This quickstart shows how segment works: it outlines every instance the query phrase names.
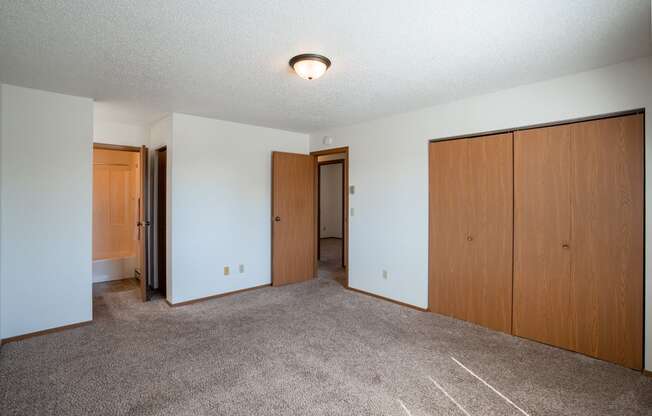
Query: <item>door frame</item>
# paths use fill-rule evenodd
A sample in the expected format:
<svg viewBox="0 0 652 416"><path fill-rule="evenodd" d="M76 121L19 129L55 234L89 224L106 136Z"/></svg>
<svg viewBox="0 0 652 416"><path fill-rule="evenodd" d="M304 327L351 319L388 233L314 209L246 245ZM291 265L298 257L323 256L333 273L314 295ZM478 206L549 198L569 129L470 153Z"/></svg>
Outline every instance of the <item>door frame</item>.
<svg viewBox="0 0 652 416"><path fill-rule="evenodd" d="M103 143L93 143L93 149L113 150L120 151L136 152L140 152L141 148L136 146L120 145L111 144Z"/></svg>
<svg viewBox="0 0 652 416"><path fill-rule="evenodd" d="M93 150L98 149L131 152L136 153L140 153L142 149L141 147L134 146L110 144L106 143L94 142L92 148ZM141 279L140 286L140 296L142 301L145 302L149 300L148 291L148 285L146 281L143 283L147 276ZM143 171L143 167L141 162L139 168L139 172L142 182L142 177L148 173ZM147 248L144 254L145 258L143 260L145 265L149 259L149 254ZM142 204L146 203L146 195L142 195L141 191L140 199ZM92 159L92 167L94 164L93 157ZM145 228L142 233L147 232ZM144 189L141 183L141 190ZM92 274L91 276L91 282L92 280ZM93 190L91 192L93 195Z"/></svg>
<svg viewBox="0 0 652 416"><path fill-rule="evenodd" d="M156 228L156 237L155 245L157 266L156 264L158 288L159 293L165 298L167 294L167 223L167 146L163 146L155 149L156 169L156 189L152 190L156 204L156 212L154 224ZM166 158L165 163L165 186L161 187L161 155L164 151ZM162 211L166 215L161 215Z"/></svg>
<svg viewBox="0 0 652 416"><path fill-rule="evenodd" d="M314 156L315 160L316 201L315 206L315 236L316 240L315 249L315 276L318 272L318 268L320 231L319 207L320 183L319 176L321 164L342 163L343 167L343 208L343 216L342 220L343 236L343 242L342 246L343 254L342 258L345 278L344 283L345 288L349 288L349 258L348 254L349 250L349 146L340 147L311 152L310 155ZM332 161L317 162L319 156L335 154L344 153L344 158Z"/></svg>
<svg viewBox="0 0 652 416"><path fill-rule="evenodd" d="M342 214L341 229L342 241L344 241L344 229L345 231L344 218L345 214L344 201L346 190L344 174L344 159L337 159L337 160L317 162L317 222L318 226L317 245L317 260L320 260L321 256L320 247L321 249L321 235L320 237L321 228L321 167L328 165L341 165L342 172L342 176L341 180L342 184L342 202L341 206ZM344 251L345 253L344 244L342 244L341 251L341 261L342 267L345 267Z"/></svg>

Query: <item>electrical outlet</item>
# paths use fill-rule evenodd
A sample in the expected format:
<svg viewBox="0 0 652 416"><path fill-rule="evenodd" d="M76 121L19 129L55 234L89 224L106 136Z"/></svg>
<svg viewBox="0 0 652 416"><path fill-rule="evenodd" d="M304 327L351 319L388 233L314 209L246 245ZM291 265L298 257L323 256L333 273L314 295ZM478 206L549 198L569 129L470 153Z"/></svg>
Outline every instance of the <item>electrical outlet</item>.
<svg viewBox="0 0 652 416"><path fill-rule="evenodd" d="M382 275L383 279L387 280L388 278L388 271L386 270L382 270Z"/></svg>
<svg viewBox="0 0 652 416"><path fill-rule="evenodd" d="M224 275L227 276L230 274L230 270L229 266L224 266Z"/></svg>
<svg viewBox="0 0 652 416"><path fill-rule="evenodd" d="M240 264L239 267L239 273L244 273L245 268L243 264Z"/></svg>

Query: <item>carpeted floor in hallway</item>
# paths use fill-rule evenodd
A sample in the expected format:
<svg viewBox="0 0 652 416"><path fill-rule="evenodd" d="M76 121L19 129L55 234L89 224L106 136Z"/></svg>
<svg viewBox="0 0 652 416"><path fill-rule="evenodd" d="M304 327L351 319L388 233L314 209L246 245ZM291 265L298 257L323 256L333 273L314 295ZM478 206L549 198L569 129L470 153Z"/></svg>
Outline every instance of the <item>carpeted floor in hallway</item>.
<svg viewBox="0 0 652 416"><path fill-rule="evenodd" d="M332 279L321 278L305 283L281 287L269 287L173 309L160 299L144 304L135 300L133 290L97 290L93 325L4 345L0 354L0 415L13 415L347 415L465 415L461 409L471 415L652 415L652 380L635 371L437 315L422 312L346 290ZM474 376L481 378L513 402L509 403Z"/></svg>
<svg viewBox="0 0 652 416"><path fill-rule="evenodd" d="M331 279L345 286L346 279L345 274L345 270L342 265L342 248L343 240L336 238L322 238L320 241L320 256L318 264L318 276L321 278Z"/></svg>

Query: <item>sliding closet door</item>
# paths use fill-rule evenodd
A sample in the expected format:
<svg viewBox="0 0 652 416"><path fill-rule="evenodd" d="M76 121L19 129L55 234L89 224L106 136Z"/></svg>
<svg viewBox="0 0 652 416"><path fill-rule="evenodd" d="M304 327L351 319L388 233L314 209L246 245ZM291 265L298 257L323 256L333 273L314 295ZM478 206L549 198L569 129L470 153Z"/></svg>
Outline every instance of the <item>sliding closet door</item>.
<svg viewBox="0 0 652 416"><path fill-rule="evenodd" d="M642 368L643 300L643 115L634 115L517 132L515 136L515 171L514 334L558 346L637 369Z"/></svg>
<svg viewBox="0 0 652 416"><path fill-rule="evenodd" d="M553 127L518 131L514 135L514 310L513 334L568 349L575 345L576 316L572 315L570 271L571 204L570 183L571 161L571 128L567 125Z"/></svg>
<svg viewBox="0 0 652 416"><path fill-rule="evenodd" d="M471 269L468 259L470 255L470 247L466 239L469 229L469 220L471 213L469 208L470 192L469 185L467 139L430 143L429 148L429 308L433 312L466 320L470 299L464 291L468 289Z"/></svg>
<svg viewBox="0 0 652 416"><path fill-rule="evenodd" d="M572 124L571 174L572 214L572 246L571 289L572 313L578 321L576 351L638 369L642 368L643 298L643 114Z"/></svg>
<svg viewBox="0 0 652 416"><path fill-rule="evenodd" d="M512 133L475 138L430 143L430 256L429 303L432 311L476 323L503 332L511 332L512 266L512 176Z"/></svg>
<svg viewBox="0 0 652 416"><path fill-rule="evenodd" d="M471 215L468 219L469 228L467 238L467 244L470 248L469 257L465 260L469 263L471 271L468 277L469 287L469 304L467 320L503 332L511 332L512 314L513 184L512 139L513 133L504 134L472 139L468 140L470 207Z"/></svg>

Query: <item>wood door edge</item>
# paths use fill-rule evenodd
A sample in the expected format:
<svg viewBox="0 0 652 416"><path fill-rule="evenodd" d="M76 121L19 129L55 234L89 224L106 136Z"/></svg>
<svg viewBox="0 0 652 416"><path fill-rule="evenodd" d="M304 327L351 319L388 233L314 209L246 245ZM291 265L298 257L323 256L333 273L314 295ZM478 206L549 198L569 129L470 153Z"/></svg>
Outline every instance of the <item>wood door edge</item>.
<svg viewBox="0 0 652 416"><path fill-rule="evenodd" d="M139 148L140 160L139 166L140 182L140 187L139 198L141 202L141 209L142 213L139 213L143 225L141 226L142 230L141 234L142 238L142 249L141 253L142 257L142 267L140 267L140 289L142 302L149 301L148 285L149 273L148 262L149 258L148 247L148 235L149 229L147 225L148 221L147 215L149 208L149 202L147 196L149 174L148 176L149 150L147 146L143 145Z"/></svg>
<svg viewBox="0 0 652 416"><path fill-rule="evenodd" d="M113 144L101 143L94 142L93 145L93 149L110 150L121 151L136 152L140 152L141 148L136 146L118 145Z"/></svg>
<svg viewBox="0 0 652 416"><path fill-rule="evenodd" d="M310 152L310 155L316 156L320 156L332 154L345 153L346 153L348 157L349 150L349 146L344 146L340 147Z"/></svg>

